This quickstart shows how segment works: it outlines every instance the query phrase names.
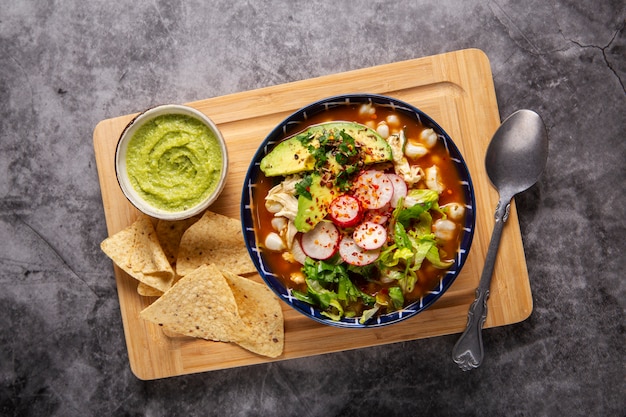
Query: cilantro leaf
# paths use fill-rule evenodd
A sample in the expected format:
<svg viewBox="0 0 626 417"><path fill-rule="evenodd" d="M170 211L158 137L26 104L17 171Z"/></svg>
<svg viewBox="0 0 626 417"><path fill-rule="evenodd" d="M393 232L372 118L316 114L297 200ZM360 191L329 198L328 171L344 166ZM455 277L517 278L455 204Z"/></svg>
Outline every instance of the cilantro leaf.
<svg viewBox="0 0 626 417"><path fill-rule="evenodd" d="M310 200L312 200L312 196L310 192L310 187L312 183L312 179L311 175L306 175L302 180L295 184L296 196L300 196L300 195L309 199Z"/></svg>

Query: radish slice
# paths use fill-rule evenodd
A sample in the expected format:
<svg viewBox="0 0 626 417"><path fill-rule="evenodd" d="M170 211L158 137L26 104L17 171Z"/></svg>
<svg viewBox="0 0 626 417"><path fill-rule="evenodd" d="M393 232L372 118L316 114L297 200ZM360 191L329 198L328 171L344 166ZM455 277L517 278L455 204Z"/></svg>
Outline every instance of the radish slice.
<svg viewBox="0 0 626 417"><path fill-rule="evenodd" d="M380 249L367 251L357 245L351 236L347 235L342 238L342 239L339 245L339 253L341 257L346 263L357 266L362 266L370 264L374 262L378 259L380 253Z"/></svg>
<svg viewBox="0 0 626 417"><path fill-rule="evenodd" d="M383 225L386 224L392 211L391 206L388 204L383 207L379 209L372 210L368 210L364 215L363 220L365 221L369 221Z"/></svg>
<svg viewBox="0 0 626 417"><path fill-rule="evenodd" d="M363 216L363 211L360 203L355 197L344 194L334 199L331 203L328 211L331 219L338 227L351 227L357 225L361 220Z"/></svg>
<svg viewBox="0 0 626 417"><path fill-rule="evenodd" d="M372 250L380 248L386 242L387 236L386 228L380 224L372 222L365 222L356 227L352 235L355 243L360 247L366 250Z"/></svg>
<svg viewBox="0 0 626 417"><path fill-rule="evenodd" d="M353 186L354 190L354 195L361 203L364 209L378 209L390 202L393 196L394 189L390 179L383 172L371 169L362 172L357 178Z"/></svg>
<svg viewBox="0 0 626 417"><path fill-rule="evenodd" d="M304 265L307 256L302 249L299 239L294 239L293 242L291 252L295 261L303 265Z"/></svg>
<svg viewBox="0 0 626 417"><path fill-rule="evenodd" d="M333 223L327 222L320 222L310 231L302 235L301 240L301 247L305 254L313 259L324 260L329 258L335 254L337 250L340 237L339 231Z"/></svg>
<svg viewBox="0 0 626 417"><path fill-rule="evenodd" d="M408 190L406 183L403 178L396 174L387 174L387 176L390 180L392 184L393 188L393 194L390 203L391 207L395 208L399 199L407 196Z"/></svg>

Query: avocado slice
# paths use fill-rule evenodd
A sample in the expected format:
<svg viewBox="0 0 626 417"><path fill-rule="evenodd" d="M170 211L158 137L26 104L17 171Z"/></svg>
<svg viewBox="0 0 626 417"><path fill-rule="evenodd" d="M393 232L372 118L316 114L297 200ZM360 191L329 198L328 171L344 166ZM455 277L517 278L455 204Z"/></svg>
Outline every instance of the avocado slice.
<svg viewBox="0 0 626 417"><path fill-rule="evenodd" d="M286 176L297 173L310 171L314 169L315 160L307 148L301 143L301 139L307 136L303 133L279 143L276 147L261 160L260 165L260 169L267 177L280 176Z"/></svg>
<svg viewBox="0 0 626 417"><path fill-rule="evenodd" d="M316 174L311 175L312 182L308 189L311 195L311 199L304 195L298 195L298 208L296 217L294 223L298 231L305 233L314 228L326 215L331 202L339 194L337 188L333 186L330 187L321 183L321 176Z"/></svg>
<svg viewBox="0 0 626 417"><path fill-rule="evenodd" d="M354 138L356 144L359 151L359 157L365 165L392 160L392 153L389 144L375 131L364 125L354 122L330 122L314 125L280 143L261 160L260 169L267 177L278 176L285 176L298 173L312 171L315 166L315 160L309 149L310 145L315 148L320 146L318 139L325 134L334 133L336 137L342 131ZM327 163L334 164L338 163L330 157Z"/></svg>

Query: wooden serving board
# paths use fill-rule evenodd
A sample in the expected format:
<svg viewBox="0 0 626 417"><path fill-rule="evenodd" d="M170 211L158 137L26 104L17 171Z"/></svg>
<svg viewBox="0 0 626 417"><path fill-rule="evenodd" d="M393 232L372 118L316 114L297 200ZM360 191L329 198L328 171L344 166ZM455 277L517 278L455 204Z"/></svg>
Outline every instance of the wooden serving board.
<svg viewBox="0 0 626 417"><path fill-rule="evenodd" d="M294 111L316 100L337 94L368 93L388 95L411 103L429 115L443 127L456 143L468 164L476 192L477 225L471 252L462 272L448 291L429 309L412 318L391 326L371 329L344 329L325 326L303 316L284 303L285 345L284 354L275 360L261 357L232 344L166 336L159 327L139 318L139 312L153 301L136 293L137 282L115 266L115 274L131 370L139 379L152 379L308 356L461 332L466 325L468 308L474 298L494 223L493 215L498 198L487 177L484 167L484 156L490 139L500 122L490 66L487 56L480 50L470 49L347 72L187 103L208 115L218 126L226 139L230 161L228 180L222 195L210 210L238 219L241 190L249 163L258 146L273 127ZM525 320L532 312L532 298L516 210L513 204L501 241L500 252L495 268L485 327L501 326ZM121 192L115 177L114 160L115 147L122 130L134 115L126 115L101 121L94 130L94 147L108 231L111 235L133 223L138 214Z"/></svg>

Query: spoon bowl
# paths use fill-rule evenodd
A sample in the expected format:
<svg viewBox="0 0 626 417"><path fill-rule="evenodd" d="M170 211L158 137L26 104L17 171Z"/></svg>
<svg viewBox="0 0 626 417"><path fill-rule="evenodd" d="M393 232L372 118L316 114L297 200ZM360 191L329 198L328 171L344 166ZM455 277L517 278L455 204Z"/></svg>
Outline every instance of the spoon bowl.
<svg viewBox="0 0 626 417"><path fill-rule="evenodd" d="M485 160L485 165L488 177L503 198L509 193L511 198L516 194L524 191L534 185L540 177L546 165L548 152L548 142L546 130L543 122L538 114L530 110L518 110L505 120L495 134L488 147Z"/></svg>
<svg viewBox="0 0 626 417"><path fill-rule="evenodd" d="M540 116L531 110L519 110L508 117L497 130L488 147L485 160L486 171L490 180L499 193L499 199L495 212L495 224L475 298L469 309L467 327L453 348L453 361L465 371L479 367L483 359L482 328L487 316L487 303L492 275L503 227L508 218L511 200L515 195L528 189L538 181L547 163L548 149L548 138L545 126Z"/></svg>

